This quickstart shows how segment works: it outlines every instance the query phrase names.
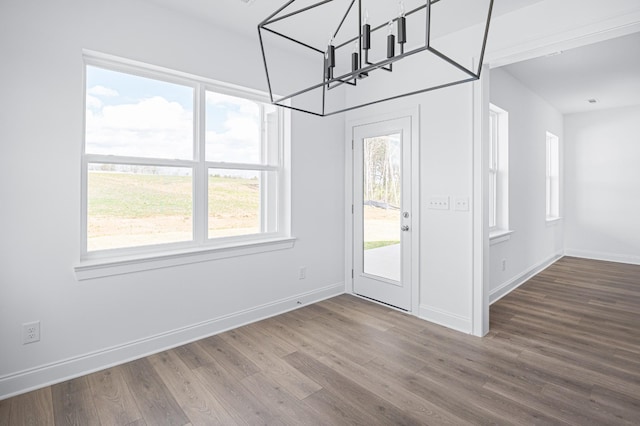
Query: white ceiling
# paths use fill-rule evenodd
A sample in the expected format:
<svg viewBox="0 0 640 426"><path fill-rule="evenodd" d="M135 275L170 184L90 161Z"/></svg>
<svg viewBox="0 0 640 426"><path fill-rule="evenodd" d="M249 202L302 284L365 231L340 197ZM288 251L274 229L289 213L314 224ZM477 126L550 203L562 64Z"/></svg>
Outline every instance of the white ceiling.
<svg viewBox="0 0 640 426"><path fill-rule="evenodd" d="M559 54L537 58L501 67L539 95L562 113L566 114L635 105L640 105L640 32L566 51ZM590 104L588 99L596 99L598 103Z"/></svg>
<svg viewBox="0 0 640 426"><path fill-rule="evenodd" d="M257 38L257 25L287 2L289 0L255 0L247 4L242 0L147 0L175 11L208 21L217 26L253 38ZM494 0L493 17L499 16L517 9L534 4L544 0ZM363 0L363 8L373 6L365 6L375 3L379 3L381 7L387 7L391 4L394 10L398 8L399 0ZM446 2L457 3L465 7L458 7L461 13L475 2L465 4L463 0L448 0ZM316 3L321 0L296 0L302 5ZM407 9L411 8L410 4L415 0L404 0ZM326 33L321 36L326 39ZM301 32L306 29L300 28Z"/></svg>

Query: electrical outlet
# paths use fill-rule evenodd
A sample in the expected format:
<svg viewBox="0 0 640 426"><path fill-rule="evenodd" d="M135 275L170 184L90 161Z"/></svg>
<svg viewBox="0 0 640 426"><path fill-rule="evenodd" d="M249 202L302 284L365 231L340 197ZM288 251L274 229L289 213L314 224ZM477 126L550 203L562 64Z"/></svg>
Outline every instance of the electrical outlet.
<svg viewBox="0 0 640 426"><path fill-rule="evenodd" d="M301 280L306 278L307 267L305 266L303 266L299 268L299 279Z"/></svg>
<svg viewBox="0 0 640 426"><path fill-rule="evenodd" d="M26 344L40 341L40 321L35 321L37 322L23 323L22 328L23 344Z"/></svg>
<svg viewBox="0 0 640 426"><path fill-rule="evenodd" d="M502 271L505 271L506 269L506 259L502 259L501 263Z"/></svg>

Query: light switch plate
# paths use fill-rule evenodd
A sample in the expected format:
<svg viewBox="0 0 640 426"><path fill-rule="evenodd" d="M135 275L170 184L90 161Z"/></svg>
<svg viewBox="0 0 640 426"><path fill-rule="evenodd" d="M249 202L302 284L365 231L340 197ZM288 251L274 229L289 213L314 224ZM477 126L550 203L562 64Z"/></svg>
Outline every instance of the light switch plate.
<svg viewBox="0 0 640 426"><path fill-rule="evenodd" d="M467 197L456 197L454 201L454 210L459 211L469 211L469 198Z"/></svg>
<svg viewBox="0 0 640 426"><path fill-rule="evenodd" d="M443 197L439 196L437 197L431 197L429 200L428 208L430 209L443 210L449 210L449 197Z"/></svg>

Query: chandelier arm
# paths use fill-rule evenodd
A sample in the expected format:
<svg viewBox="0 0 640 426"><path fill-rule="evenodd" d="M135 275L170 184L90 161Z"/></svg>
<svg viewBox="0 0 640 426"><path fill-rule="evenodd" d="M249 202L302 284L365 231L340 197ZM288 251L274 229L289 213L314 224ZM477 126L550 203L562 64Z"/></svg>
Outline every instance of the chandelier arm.
<svg viewBox="0 0 640 426"><path fill-rule="evenodd" d="M272 33L279 36L310 49L323 55L324 55L325 52L321 50L309 45L305 43L292 38L286 35L266 27L261 27L260 29L271 32Z"/></svg>
<svg viewBox="0 0 640 426"><path fill-rule="evenodd" d="M270 78L268 70L267 63L261 31L260 32L260 27L258 27L258 31L260 46L263 62L265 69L265 73L267 81L268 91L269 89L269 96L272 104L273 102L274 104L273 93Z"/></svg>
<svg viewBox="0 0 640 426"><path fill-rule="evenodd" d="M419 90L404 94L394 96L358 105L342 109L325 114L321 114L309 111L283 104L278 104L279 100L273 103L279 106L297 111L311 114L317 116L324 117L333 115L372 105L383 102L417 94L436 90L478 80L477 76L468 78L428 88Z"/></svg>
<svg viewBox="0 0 640 426"><path fill-rule="evenodd" d="M430 46L431 24L431 7L432 3L428 1L427 2L425 10L426 17L425 22L425 46Z"/></svg>
<svg viewBox="0 0 640 426"><path fill-rule="evenodd" d="M353 6L355 2L355 0L352 0L340 23L337 28L333 34L334 39L335 38L340 30L345 21Z"/></svg>
<svg viewBox="0 0 640 426"><path fill-rule="evenodd" d="M473 77L477 78L479 76L454 60L450 58L436 49L430 46L426 48L432 53L439 57L460 70Z"/></svg>
<svg viewBox="0 0 640 426"><path fill-rule="evenodd" d="M257 25L259 26L257 27L261 27L268 23L270 19L271 19L278 14L283 10L286 8L296 0L289 0L289 1L279 8L274 12ZM333 1L331 0L324 0L327 1Z"/></svg>
<svg viewBox="0 0 640 426"><path fill-rule="evenodd" d="M483 43L479 60L477 75L478 79L480 77L485 51L487 41L491 18L494 0L490 0L490 4L489 7L487 20L485 28Z"/></svg>
<svg viewBox="0 0 640 426"><path fill-rule="evenodd" d="M260 25L265 25L274 23L279 21L306 11L327 3L334 1L335 0L324 0L320 2L303 8L298 10L276 18L271 20L271 18L281 11L283 8L288 6L292 2L296 0L292 0L282 8L261 23Z"/></svg>
<svg viewBox="0 0 640 426"><path fill-rule="evenodd" d="M390 97L350 107L328 113L323 116L329 116L349 111L363 107L374 105L383 102L417 94L437 90L448 87L478 80L478 77L470 77L462 80L451 82L436 86L411 92Z"/></svg>

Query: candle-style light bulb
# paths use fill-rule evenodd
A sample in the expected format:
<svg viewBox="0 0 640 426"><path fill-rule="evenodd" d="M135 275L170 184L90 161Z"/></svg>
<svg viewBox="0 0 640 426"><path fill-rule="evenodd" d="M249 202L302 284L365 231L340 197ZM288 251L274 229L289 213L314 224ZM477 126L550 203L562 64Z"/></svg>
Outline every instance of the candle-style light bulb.
<svg viewBox="0 0 640 426"><path fill-rule="evenodd" d="M359 67L359 60L358 47L358 43L359 42L355 41L352 56L352 71L356 71Z"/></svg>
<svg viewBox="0 0 640 426"><path fill-rule="evenodd" d="M397 33L398 43L401 44L401 53L403 50L403 45L406 41L406 19L405 14L404 1L400 0L399 5L399 15L397 21Z"/></svg>
<svg viewBox="0 0 640 426"><path fill-rule="evenodd" d="M369 23L369 15L368 10L365 10L364 25L363 23L362 34L362 50L366 50L370 49L371 41L371 29Z"/></svg>
<svg viewBox="0 0 640 426"><path fill-rule="evenodd" d="M331 33L330 36L327 49L325 53L326 76L329 80L333 78L333 69L335 66L335 48L333 45L333 41L334 39Z"/></svg>
<svg viewBox="0 0 640 426"><path fill-rule="evenodd" d="M393 21L389 21L388 27L387 44L387 58L391 58L396 55L395 54L395 37L393 34Z"/></svg>

